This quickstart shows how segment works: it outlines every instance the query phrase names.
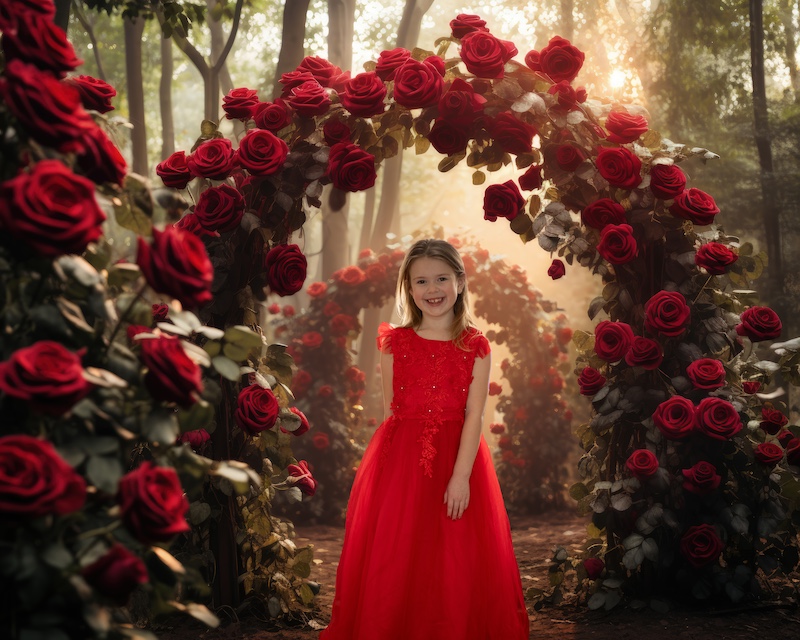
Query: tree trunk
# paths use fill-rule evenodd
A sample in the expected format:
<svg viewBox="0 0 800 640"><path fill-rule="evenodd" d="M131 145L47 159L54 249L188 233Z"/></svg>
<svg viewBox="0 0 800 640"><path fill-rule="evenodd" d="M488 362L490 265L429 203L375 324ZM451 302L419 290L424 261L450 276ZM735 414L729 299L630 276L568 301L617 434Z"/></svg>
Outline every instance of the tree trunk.
<svg viewBox="0 0 800 640"><path fill-rule="evenodd" d="M216 63L225 47L225 38L221 22L213 18L209 15L208 23L211 35L211 54L210 59L213 65ZM227 95L235 87L226 61L220 68L217 80L217 85L222 95ZM234 120L233 123L234 135L238 140L245 132L244 124L239 120ZM207 0L207 4L210 12L217 3L217 0Z"/></svg>
<svg viewBox="0 0 800 640"><path fill-rule="evenodd" d="M71 0L54 0L55 9L54 24L62 29L66 34L68 30L69 21L71 9Z"/></svg>
<svg viewBox="0 0 800 640"><path fill-rule="evenodd" d="M94 14L91 23L86 17L77 1L78 0L72 0L72 4L74 11L76 17L88 34L92 46L92 50L97 68L97 78L106 81L106 76L101 61L99 47L94 32L93 25L96 18Z"/></svg>
<svg viewBox="0 0 800 640"><path fill-rule="evenodd" d="M142 63L142 37L146 21L141 17L133 19L124 19L124 31L127 87L129 111L129 120L133 128L131 133L132 151L132 171L146 177L149 173L147 151L147 133L146 129Z"/></svg>
<svg viewBox="0 0 800 640"><path fill-rule="evenodd" d="M161 160L165 159L175 152L174 118L171 93L172 87L174 63L171 39L161 36L161 76L159 88L160 111L162 127L162 137Z"/></svg>
<svg viewBox="0 0 800 640"><path fill-rule="evenodd" d="M295 0L285 2L284 9L281 47L275 73L275 79L272 94L273 99L279 96L281 92L281 87L279 80L282 74L292 71L299 65L304 56L304 44L306 17L311 0Z"/></svg>
<svg viewBox="0 0 800 640"><path fill-rule="evenodd" d="M560 22L560 35L564 38L571 41L574 39L574 0L560 0L560 7L561 11Z"/></svg>
<svg viewBox="0 0 800 640"><path fill-rule="evenodd" d="M784 52L789 73L793 93L796 101L800 96L800 73L798 73L797 55L797 31L795 27L793 13L795 0L780 0L778 9L784 29Z"/></svg>
<svg viewBox="0 0 800 640"><path fill-rule="evenodd" d="M365 205L359 244L359 251L369 247L372 233L376 195L376 189L373 187L366 191L365 198Z"/></svg>

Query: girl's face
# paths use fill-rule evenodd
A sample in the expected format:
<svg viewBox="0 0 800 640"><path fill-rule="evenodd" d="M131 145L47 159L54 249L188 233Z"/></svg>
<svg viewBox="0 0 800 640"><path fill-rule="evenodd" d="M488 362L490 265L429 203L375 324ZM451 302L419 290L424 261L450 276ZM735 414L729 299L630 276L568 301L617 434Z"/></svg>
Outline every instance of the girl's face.
<svg viewBox="0 0 800 640"><path fill-rule="evenodd" d="M410 279L410 292L413 300L424 316L431 317L439 317L451 314L456 301L464 286L463 278L459 279L451 267L444 261L436 258L421 257L416 259L411 263L409 271Z"/></svg>

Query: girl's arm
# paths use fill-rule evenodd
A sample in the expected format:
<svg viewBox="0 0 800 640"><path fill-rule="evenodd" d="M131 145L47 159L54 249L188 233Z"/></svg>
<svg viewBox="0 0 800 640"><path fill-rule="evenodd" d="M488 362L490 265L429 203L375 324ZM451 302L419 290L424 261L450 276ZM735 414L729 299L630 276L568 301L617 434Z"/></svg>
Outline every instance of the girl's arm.
<svg viewBox="0 0 800 640"><path fill-rule="evenodd" d="M447 515L453 519L459 519L469 504L469 481L479 445L487 396L491 365L491 353L483 358L476 358L473 369L473 380L469 389L465 415L465 419L456 460L451 478L444 496L444 501L447 505Z"/></svg>
<svg viewBox="0 0 800 640"><path fill-rule="evenodd" d="M382 384L384 407L384 421L391 415L391 406L393 399L393 354L390 352L383 352L382 350L380 357Z"/></svg>

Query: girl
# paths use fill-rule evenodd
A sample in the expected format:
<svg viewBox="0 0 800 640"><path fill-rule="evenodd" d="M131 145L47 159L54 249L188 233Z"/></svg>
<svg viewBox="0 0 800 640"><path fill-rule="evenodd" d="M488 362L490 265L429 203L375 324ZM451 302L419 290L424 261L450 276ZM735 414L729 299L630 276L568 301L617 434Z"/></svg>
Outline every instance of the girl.
<svg viewBox="0 0 800 640"><path fill-rule="evenodd" d="M402 326L380 325L378 340L383 378L385 419L372 438L357 473L348 506L344 543L337 576L331 623L321 635L321 640L527 640L528 619L512 544L509 523L488 448L481 431L491 365L488 340L472 325L463 263L454 246L440 240L420 240L411 247L401 266L396 293Z"/></svg>

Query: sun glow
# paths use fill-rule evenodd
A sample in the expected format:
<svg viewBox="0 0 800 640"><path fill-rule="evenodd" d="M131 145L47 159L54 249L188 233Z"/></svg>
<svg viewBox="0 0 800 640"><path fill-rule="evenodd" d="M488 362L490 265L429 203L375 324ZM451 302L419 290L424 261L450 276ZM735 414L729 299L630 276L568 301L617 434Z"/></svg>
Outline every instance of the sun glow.
<svg viewBox="0 0 800 640"><path fill-rule="evenodd" d="M626 73L621 70L615 69L610 76L610 85L613 89L617 89L623 87L626 82Z"/></svg>

